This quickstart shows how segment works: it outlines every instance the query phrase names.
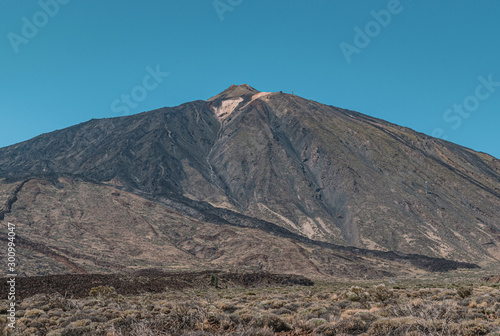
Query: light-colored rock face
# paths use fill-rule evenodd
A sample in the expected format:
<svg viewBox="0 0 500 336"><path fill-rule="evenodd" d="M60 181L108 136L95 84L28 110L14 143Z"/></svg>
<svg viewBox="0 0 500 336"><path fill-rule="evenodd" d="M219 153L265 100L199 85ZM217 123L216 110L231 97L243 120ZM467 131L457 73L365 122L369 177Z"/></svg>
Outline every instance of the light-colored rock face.
<svg viewBox="0 0 500 336"><path fill-rule="evenodd" d="M249 104L258 99L264 98L263 99L265 100L275 93L269 92L260 92L258 93L253 95L251 99L247 102L243 108L246 108Z"/></svg>
<svg viewBox="0 0 500 336"><path fill-rule="evenodd" d="M253 100L261 98L269 95L273 93L269 92L261 92L259 93L258 93L252 96L251 102L252 100L253 102Z"/></svg>
<svg viewBox="0 0 500 336"><path fill-rule="evenodd" d="M214 110L215 114L220 121L222 121L229 117L235 110L238 105L243 101L243 98L239 97L241 98L233 99L229 99L222 101L221 106L217 107L214 107Z"/></svg>
<svg viewBox="0 0 500 336"><path fill-rule="evenodd" d="M225 120L235 112L240 104L240 103L244 101L243 97L236 97L238 98L231 97L233 98L228 98L221 101L219 106L215 107L214 105L213 109L216 116L221 122ZM256 100L262 98L266 98L275 93L269 92L258 92L260 93L253 94L250 100L246 102L243 106L240 107L241 110L247 107L251 103Z"/></svg>
<svg viewBox="0 0 500 336"><path fill-rule="evenodd" d="M259 92L252 95L250 99L247 98L246 101L243 97L219 98L221 100L218 106L212 106L215 115L221 123L227 120L230 116L234 116L237 110L241 111L245 109L251 103L258 99L262 99L266 100L275 93L273 92ZM245 101L242 105L241 103Z"/></svg>

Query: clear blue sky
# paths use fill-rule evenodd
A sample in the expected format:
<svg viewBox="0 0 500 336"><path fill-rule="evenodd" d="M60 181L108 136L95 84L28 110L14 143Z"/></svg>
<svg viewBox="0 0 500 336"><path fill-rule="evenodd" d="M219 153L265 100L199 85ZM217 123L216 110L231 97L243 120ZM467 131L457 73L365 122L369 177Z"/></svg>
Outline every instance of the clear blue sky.
<svg viewBox="0 0 500 336"><path fill-rule="evenodd" d="M354 110L430 134L442 133L450 141L500 157L500 82L500 52L497 36L500 32L500 0L469 1L401 0L380 1L324 0L309 1L229 0L214 0L86 1L64 0L20 1L0 1L0 147L26 140L39 134L67 127L94 118L103 118L131 114L199 99L206 99L233 84L247 83L261 91L294 91L297 95L324 103ZM148 73L157 70L163 73L156 82ZM132 93L133 97L126 103L122 97Z"/></svg>

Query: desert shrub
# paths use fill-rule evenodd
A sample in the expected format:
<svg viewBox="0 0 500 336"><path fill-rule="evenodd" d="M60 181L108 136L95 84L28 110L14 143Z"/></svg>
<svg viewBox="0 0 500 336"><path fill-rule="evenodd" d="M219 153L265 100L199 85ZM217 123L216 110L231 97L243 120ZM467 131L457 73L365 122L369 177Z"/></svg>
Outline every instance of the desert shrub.
<svg viewBox="0 0 500 336"><path fill-rule="evenodd" d="M472 300L470 298L466 298L461 300L460 301L459 299L458 304L464 307L468 307L470 304Z"/></svg>
<svg viewBox="0 0 500 336"><path fill-rule="evenodd" d="M273 302L271 301L263 301L258 304L259 309L260 308L266 310L270 309L273 306Z"/></svg>
<svg viewBox="0 0 500 336"><path fill-rule="evenodd" d="M160 334L165 331L168 321L163 314L162 316L157 316L151 319L145 320L136 320L131 318L127 318L127 322L131 322L127 329L123 327L120 329L123 331L121 335L129 335L129 330L131 336L151 336Z"/></svg>
<svg viewBox="0 0 500 336"><path fill-rule="evenodd" d="M464 299L472 295L473 293L473 288L471 287L462 287L464 286L457 288L457 294L463 299Z"/></svg>
<svg viewBox="0 0 500 336"><path fill-rule="evenodd" d="M279 317L275 315L266 315L268 314L260 316L254 318L250 325L253 327L261 328L265 328L266 327L276 332L288 331L292 329L291 328L284 320Z"/></svg>
<svg viewBox="0 0 500 336"><path fill-rule="evenodd" d="M134 325L135 325L139 322L134 319L129 317L120 317L109 321L110 327L111 325L112 330L114 330L116 335L128 335L128 331L133 329Z"/></svg>
<svg viewBox="0 0 500 336"><path fill-rule="evenodd" d="M130 336L152 336L156 335L155 331L149 326L147 322L143 321L142 321L132 325L130 330L129 333Z"/></svg>
<svg viewBox="0 0 500 336"><path fill-rule="evenodd" d="M428 320L445 320L446 322L455 321L457 322L466 317L467 310L457 305L456 301L451 300L441 301L443 302L426 301L419 299L414 299L405 304L398 304L389 306L385 310L385 317L416 317Z"/></svg>
<svg viewBox="0 0 500 336"><path fill-rule="evenodd" d="M463 310L457 310L457 306L455 301L450 300L446 300L446 301L435 303L430 304L425 307L419 315L426 320L444 320L447 322L460 319L460 315L457 314L457 312L463 312Z"/></svg>
<svg viewBox="0 0 500 336"><path fill-rule="evenodd" d="M94 297L103 298L109 298L115 296L116 296L116 291L114 287L105 285L106 286L100 286L94 287L90 289L89 295Z"/></svg>
<svg viewBox="0 0 500 336"><path fill-rule="evenodd" d="M483 295L476 298L477 301L482 303L483 305L487 304L488 305L492 305L499 301L490 295L488 294L484 295Z"/></svg>
<svg viewBox="0 0 500 336"><path fill-rule="evenodd" d="M229 322L235 324L233 325L238 325L242 324L242 320L240 316L237 314L233 313L228 315L227 316Z"/></svg>
<svg viewBox="0 0 500 336"><path fill-rule="evenodd" d="M238 308L238 307L234 305L234 304L230 302L225 301L218 304L217 307L218 308L223 311L226 312L231 313L235 312Z"/></svg>
<svg viewBox="0 0 500 336"><path fill-rule="evenodd" d="M354 317L361 320L366 322L370 322L374 321L378 319L377 316L365 311L358 311L360 312L356 312L353 316Z"/></svg>
<svg viewBox="0 0 500 336"><path fill-rule="evenodd" d="M319 318L313 318L306 321L306 325L309 330L314 330L321 325L327 324L327 322L325 319Z"/></svg>
<svg viewBox="0 0 500 336"><path fill-rule="evenodd" d="M292 311L286 308L281 308L277 309L271 312L274 314L277 315L288 315L292 314Z"/></svg>
<svg viewBox="0 0 500 336"><path fill-rule="evenodd" d="M293 302L293 303L286 304L283 308L284 308L293 312L297 312L298 309L301 308L301 305L297 303Z"/></svg>
<svg viewBox="0 0 500 336"><path fill-rule="evenodd" d="M209 315L204 307L197 307L193 304L180 304L174 306L170 314L168 315L161 314L147 319L136 319L129 317L118 319L114 323L114 327L122 333L117 335L147 336L160 335L182 335L202 329L214 329L220 326L220 318L214 315Z"/></svg>
<svg viewBox="0 0 500 336"><path fill-rule="evenodd" d="M314 307L309 307L301 311L300 314L303 318L307 320L315 318L328 318L329 316L327 309L323 307L313 306Z"/></svg>
<svg viewBox="0 0 500 336"><path fill-rule="evenodd" d="M90 319L81 319L83 320L78 320L70 323L68 326L68 327L73 328L75 328L87 326L92 322Z"/></svg>
<svg viewBox="0 0 500 336"><path fill-rule="evenodd" d="M25 318L36 318L46 313L43 310L34 308L36 309L27 310L24 315Z"/></svg>
<svg viewBox="0 0 500 336"><path fill-rule="evenodd" d="M471 336L484 335L488 334L489 330L487 324L481 321L466 321L461 323L458 327L457 334L461 336Z"/></svg>
<svg viewBox="0 0 500 336"><path fill-rule="evenodd" d="M448 289L446 290L444 290L433 297L434 300L446 300L455 299L456 297L456 291Z"/></svg>
<svg viewBox="0 0 500 336"><path fill-rule="evenodd" d="M72 323L85 320L89 320L93 322L102 322L106 320L107 320L106 317L98 315L92 315L85 313L75 313L75 314L68 318L63 322L61 323L61 327L66 327L70 325Z"/></svg>
<svg viewBox="0 0 500 336"><path fill-rule="evenodd" d="M226 331L230 330L234 330L238 324L234 323L228 316L223 316L220 321L220 327L221 329Z"/></svg>
<svg viewBox="0 0 500 336"><path fill-rule="evenodd" d="M399 335L403 335L403 332L405 324L404 320L398 319L381 319L372 323L370 327L367 332L368 335L373 336Z"/></svg>
<svg viewBox="0 0 500 336"><path fill-rule="evenodd" d="M49 332L48 332L46 336L61 336L62 332L62 330L58 329L54 330L53 330Z"/></svg>
<svg viewBox="0 0 500 336"><path fill-rule="evenodd" d="M347 318L340 321L335 325L335 329L337 333L340 333L353 334L362 332L366 330L367 324L359 318L351 317Z"/></svg>
<svg viewBox="0 0 500 336"><path fill-rule="evenodd" d="M373 322L368 330L367 334L371 336L400 335L407 335L411 334L416 335L456 335L450 329L448 324L438 320L428 320L411 317L402 317L404 318L381 319Z"/></svg>
<svg viewBox="0 0 500 336"><path fill-rule="evenodd" d="M89 326L85 326L81 327L69 327L65 329L61 332L61 336L82 336L91 335L92 333L92 328Z"/></svg>
<svg viewBox="0 0 500 336"><path fill-rule="evenodd" d="M369 297L369 293L364 288L357 286L353 286L343 294L346 300L354 302L361 302L363 303L367 301Z"/></svg>
<svg viewBox="0 0 500 336"><path fill-rule="evenodd" d="M65 297L58 293L57 293L50 297L48 305L49 305L50 309L56 309L58 308L64 310L62 311L67 311L72 309L75 308L73 302Z"/></svg>
<svg viewBox="0 0 500 336"><path fill-rule="evenodd" d="M277 309L282 308L287 302L288 301L279 300L275 300L277 301L273 301L272 306L272 308Z"/></svg>
<svg viewBox="0 0 500 336"><path fill-rule="evenodd" d="M206 329L217 329L221 326L222 322L221 317L213 314L211 315L209 315L203 322L203 328Z"/></svg>
<svg viewBox="0 0 500 336"><path fill-rule="evenodd" d="M177 304L166 318L166 322L167 330L170 331L191 330L208 318L208 312L205 307L199 306L193 303L193 304Z"/></svg>
<svg viewBox="0 0 500 336"><path fill-rule="evenodd" d="M276 334L269 328L261 328L254 327L240 331L232 333L232 335L239 336L273 336Z"/></svg>
<svg viewBox="0 0 500 336"><path fill-rule="evenodd" d="M323 324L319 326L313 331L313 336L333 336L337 335L337 333L335 327L330 325L324 324Z"/></svg>
<svg viewBox="0 0 500 336"><path fill-rule="evenodd" d="M383 284L372 287L368 291L370 297L373 301L385 303L391 300L395 299L396 295L395 295L394 291L388 288Z"/></svg>
<svg viewBox="0 0 500 336"><path fill-rule="evenodd" d="M198 330L199 331L189 331L182 334L184 336L212 336L215 334L206 331L202 331ZM141 333L143 334L137 334L137 336L154 336L157 334L147 334ZM134 334L133 336L135 336Z"/></svg>

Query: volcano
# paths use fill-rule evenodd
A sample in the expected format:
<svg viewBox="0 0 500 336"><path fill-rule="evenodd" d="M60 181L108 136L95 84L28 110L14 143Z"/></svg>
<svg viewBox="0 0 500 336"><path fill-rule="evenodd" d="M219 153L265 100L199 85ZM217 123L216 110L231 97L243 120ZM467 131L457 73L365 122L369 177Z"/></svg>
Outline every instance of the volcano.
<svg viewBox="0 0 500 336"><path fill-rule="evenodd" d="M491 156L356 112L326 105L282 92L261 92L245 84L235 85L210 98L124 117L93 120L0 149L0 220L16 224L24 275L65 273L108 272L139 268L190 269L249 269L301 274L367 276L409 272L414 268L436 271L498 263L500 255L500 161Z"/></svg>

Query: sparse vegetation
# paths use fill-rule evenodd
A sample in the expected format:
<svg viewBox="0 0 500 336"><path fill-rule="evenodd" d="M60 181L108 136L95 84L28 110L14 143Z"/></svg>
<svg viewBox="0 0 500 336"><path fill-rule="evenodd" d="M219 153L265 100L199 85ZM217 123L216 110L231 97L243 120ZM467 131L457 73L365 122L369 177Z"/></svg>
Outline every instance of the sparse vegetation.
<svg viewBox="0 0 500 336"><path fill-rule="evenodd" d="M490 284L456 285L432 283L417 283L401 285L395 288L375 283L342 284L338 283L321 283L314 286L285 286L277 285L254 287L251 292L246 287L215 288L212 283L203 288L187 288L180 290L169 290L159 293L148 293L120 296L111 286L97 286L91 290L88 297L76 299L68 298L58 295L39 294L26 298L19 303L17 327L18 335L43 336L70 335L125 336L162 335L196 336L223 335L361 335L369 336L384 335L500 335L500 289ZM7 333L5 321L5 301L1 301L1 314L0 327Z"/></svg>
<svg viewBox="0 0 500 336"><path fill-rule="evenodd" d="M214 288L218 288L218 282L219 280L217 275L211 274L210 279L210 285L214 287Z"/></svg>
<svg viewBox="0 0 500 336"><path fill-rule="evenodd" d="M89 295L92 296L100 298L107 298L112 297L116 295L116 291L114 287L110 286L96 286L98 287L94 287L90 290Z"/></svg>
<svg viewBox="0 0 500 336"><path fill-rule="evenodd" d="M457 294L463 299L472 295L473 291L472 287L459 287L457 290Z"/></svg>

